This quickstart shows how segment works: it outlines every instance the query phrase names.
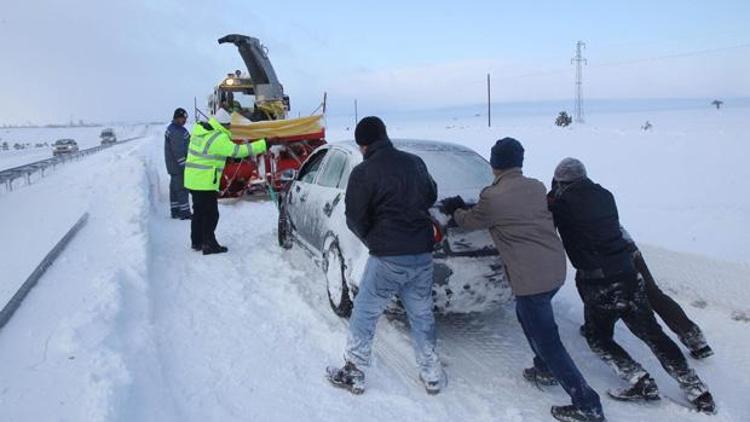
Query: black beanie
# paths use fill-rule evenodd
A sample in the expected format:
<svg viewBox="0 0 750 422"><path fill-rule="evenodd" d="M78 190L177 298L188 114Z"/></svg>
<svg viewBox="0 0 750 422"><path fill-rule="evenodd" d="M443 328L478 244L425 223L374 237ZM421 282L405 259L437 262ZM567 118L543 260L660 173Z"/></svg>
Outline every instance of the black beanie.
<svg viewBox="0 0 750 422"><path fill-rule="evenodd" d="M178 108L174 111L173 115L173 119L181 118L182 117L187 118L188 116L187 111L182 108Z"/></svg>
<svg viewBox="0 0 750 422"><path fill-rule="evenodd" d="M524 149L520 142L513 138L507 137L497 141L491 150L491 157L490 161L492 168L500 170L517 167L522 167L524 156Z"/></svg>
<svg viewBox="0 0 750 422"><path fill-rule="evenodd" d="M360 120L355 129L355 140L358 145L369 145L378 140L387 140L388 138L385 125L380 118L373 116L369 116Z"/></svg>

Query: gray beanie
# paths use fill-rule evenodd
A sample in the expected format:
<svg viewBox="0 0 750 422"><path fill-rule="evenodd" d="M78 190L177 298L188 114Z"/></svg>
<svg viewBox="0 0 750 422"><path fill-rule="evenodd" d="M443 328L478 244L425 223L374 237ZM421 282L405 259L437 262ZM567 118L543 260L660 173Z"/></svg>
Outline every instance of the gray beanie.
<svg viewBox="0 0 750 422"><path fill-rule="evenodd" d="M562 160L557 166L554 172L554 179L563 183L576 181L587 177L586 169L583 163L577 159L568 157Z"/></svg>

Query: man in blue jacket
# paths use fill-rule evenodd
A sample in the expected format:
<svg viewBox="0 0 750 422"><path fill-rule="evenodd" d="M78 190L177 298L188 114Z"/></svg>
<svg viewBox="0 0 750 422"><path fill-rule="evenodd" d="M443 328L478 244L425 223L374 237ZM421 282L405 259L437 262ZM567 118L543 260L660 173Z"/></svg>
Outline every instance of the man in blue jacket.
<svg viewBox="0 0 750 422"><path fill-rule="evenodd" d="M172 121L166 130L164 147L166 168L170 176L170 200L171 218L176 219L186 220L191 218L188 190L184 186L183 179L183 175L190 137L188 130L184 127L188 116L186 111L181 108L177 108L174 112Z"/></svg>

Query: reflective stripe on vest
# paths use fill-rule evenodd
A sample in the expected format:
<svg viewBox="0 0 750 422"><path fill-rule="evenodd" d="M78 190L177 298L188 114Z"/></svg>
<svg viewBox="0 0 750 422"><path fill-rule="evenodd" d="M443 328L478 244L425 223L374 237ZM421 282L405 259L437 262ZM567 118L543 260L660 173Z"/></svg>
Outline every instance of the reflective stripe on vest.
<svg viewBox="0 0 750 422"><path fill-rule="evenodd" d="M211 170L217 167L201 164L200 164L188 162L184 164L186 168L192 168L204 170Z"/></svg>
<svg viewBox="0 0 750 422"><path fill-rule="evenodd" d="M207 154L209 149L211 145L218 137L222 135L222 132L217 130L208 139L205 146L204 147L203 154Z"/></svg>
<svg viewBox="0 0 750 422"><path fill-rule="evenodd" d="M206 154L197 151L191 148L188 151L189 154L202 158L212 160L224 160L225 158L226 157L220 155Z"/></svg>

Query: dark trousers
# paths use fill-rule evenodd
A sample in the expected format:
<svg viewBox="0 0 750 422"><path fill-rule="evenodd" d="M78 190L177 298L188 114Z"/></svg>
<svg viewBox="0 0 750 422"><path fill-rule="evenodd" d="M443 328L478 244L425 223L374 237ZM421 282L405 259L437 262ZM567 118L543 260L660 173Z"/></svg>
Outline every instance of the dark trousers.
<svg viewBox="0 0 750 422"><path fill-rule="evenodd" d="M184 186L183 173L170 175L170 183L169 187L170 191L170 208L172 217L181 217L190 215L190 206L188 196L188 191Z"/></svg>
<svg viewBox="0 0 750 422"><path fill-rule="evenodd" d="M642 277L644 281L647 298L653 310L663 321L669 328L673 332L677 335L683 344L692 350L698 349L705 346L706 342L702 332L698 325L691 321L677 302L660 290L648 268L640 251L634 253L634 260L635 268Z"/></svg>
<svg viewBox="0 0 750 422"><path fill-rule="evenodd" d="M666 335L657 321L648 300L643 280L634 273L626 273L602 279L586 280L577 277L577 286L584 303L584 314L587 330L586 338L592 351L612 367L621 378L634 385L642 377L649 374L613 339L615 323L621 319L632 333L648 345L663 367L680 385L691 400L708 390L690 367L677 345Z"/></svg>
<svg viewBox="0 0 750 422"><path fill-rule="evenodd" d="M193 204L193 215L191 223L191 239L192 245L199 246L214 246L218 245L214 232L217 226L219 218L218 203L218 192L214 191L202 191L190 190L192 196Z"/></svg>
<svg viewBox="0 0 750 422"><path fill-rule="evenodd" d="M584 410L593 410L601 412L601 405L599 396L587 383L566 350L560 339L558 329L554 317L551 301L558 289L549 292L540 294L516 297L516 309L517 317L531 348L535 355L534 364L538 369L553 374L563 388L571 398L573 405Z"/></svg>

